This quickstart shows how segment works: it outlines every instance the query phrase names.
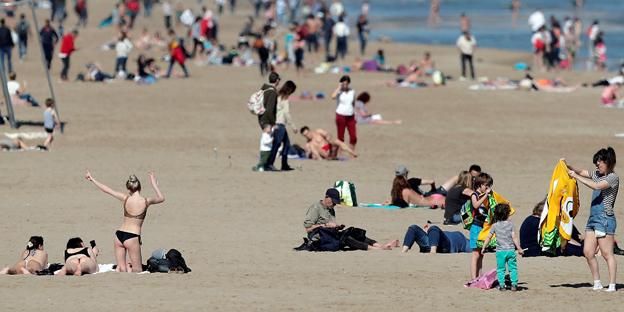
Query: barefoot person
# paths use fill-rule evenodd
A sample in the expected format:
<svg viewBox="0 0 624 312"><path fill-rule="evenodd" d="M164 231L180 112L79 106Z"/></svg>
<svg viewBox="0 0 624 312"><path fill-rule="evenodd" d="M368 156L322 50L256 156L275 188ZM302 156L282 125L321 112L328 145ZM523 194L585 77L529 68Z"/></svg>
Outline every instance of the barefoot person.
<svg viewBox="0 0 624 312"><path fill-rule="evenodd" d="M326 190L325 197L321 200L316 202L308 208L303 224L309 240L314 241L319 239L318 228L327 228L340 230L344 229L344 225L337 225L334 207L341 202L340 195L336 189L331 188ZM360 250L390 250L394 247L399 247L399 241L395 240L391 241L384 245L379 244L374 240L367 237L355 237L347 234L343 239L345 245L351 249Z"/></svg>
<svg viewBox="0 0 624 312"><path fill-rule="evenodd" d="M129 192L128 194L116 191L94 179L89 171L87 171L85 177L89 181L93 182L100 190L114 197L123 202L123 206L124 216L122 225L119 230L115 232L115 251L117 267L117 271L124 272L142 272L141 242L141 228L147 213L147 209L150 205L162 203L165 199L160 190L155 176L153 172L148 173L152 187L156 193L156 198L150 198L144 197L140 194L141 188L141 183L135 175L131 175L126 183L126 187ZM129 256L133 268L127 268L126 256Z"/></svg>
<svg viewBox="0 0 624 312"><path fill-rule="evenodd" d="M593 159L596 169L591 171L577 168L567 164L570 176L593 190L592 197L590 215L587 222L584 243L584 253L594 280L593 289L598 290L603 288L600 278L598 263L596 257L596 248L599 248L601 254L607 263L609 275L609 285L607 291L611 292L616 290L616 281L617 263L613 253L614 245L614 237L616 229L616 219L614 211L614 204L617 197L619 186L619 176L613 171L616 164L616 155L613 148L609 147L600 150L594 155Z"/></svg>
<svg viewBox="0 0 624 312"><path fill-rule="evenodd" d="M339 151L345 151L353 157L357 157L357 155L349 146L339 139L335 139L324 129L311 130L306 126L301 128L300 132L307 140L305 147L305 151L309 158L316 160L322 159L333 160L337 159Z"/></svg>
<svg viewBox="0 0 624 312"><path fill-rule="evenodd" d="M95 246L95 242L92 240L92 247L85 247L81 238L77 237L68 240L64 254L65 263L62 269L61 269L54 274L59 275L71 275L80 276L86 274L98 273L99 269L97 262L97 257L100 251Z"/></svg>
<svg viewBox="0 0 624 312"><path fill-rule="evenodd" d="M43 246L43 238L40 236L31 236L25 250L21 253L19 261L11 267L7 267L1 270L0 274L7 274L11 275L22 274L34 274L47 266L48 260L48 255Z"/></svg>

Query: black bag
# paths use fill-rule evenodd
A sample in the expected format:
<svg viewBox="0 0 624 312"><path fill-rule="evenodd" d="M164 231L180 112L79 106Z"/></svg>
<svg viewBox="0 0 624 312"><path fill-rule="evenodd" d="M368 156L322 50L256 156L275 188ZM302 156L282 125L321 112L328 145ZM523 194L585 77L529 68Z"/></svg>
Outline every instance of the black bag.
<svg viewBox="0 0 624 312"><path fill-rule="evenodd" d="M344 242L347 237L351 237L354 239L362 242L366 240L366 230L359 228L354 227L350 227L341 232L340 239L341 246L347 246Z"/></svg>
<svg viewBox="0 0 624 312"><path fill-rule="evenodd" d="M186 264L184 259L179 251L175 249L170 249L166 254L164 259L158 259L151 256L147 261L147 270L152 273L158 272L159 273L168 273L172 272L181 273L187 273L192 271Z"/></svg>
<svg viewBox="0 0 624 312"><path fill-rule="evenodd" d="M167 273L169 272L170 262L168 259L158 259L151 257L147 260L147 270L151 273Z"/></svg>
<svg viewBox="0 0 624 312"><path fill-rule="evenodd" d="M341 246L340 233L338 230L334 229L320 227L315 230L315 235L318 234L320 239L312 242L311 247L312 245L312 251L339 251Z"/></svg>

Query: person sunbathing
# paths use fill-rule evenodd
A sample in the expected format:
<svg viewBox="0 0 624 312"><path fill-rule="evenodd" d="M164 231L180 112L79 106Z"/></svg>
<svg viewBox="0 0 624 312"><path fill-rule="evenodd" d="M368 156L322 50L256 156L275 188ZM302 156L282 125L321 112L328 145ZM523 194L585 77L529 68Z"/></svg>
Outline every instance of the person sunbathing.
<svg viewBox="0 0 624 312"><path fill-rule="evenodd" d="M334 138L324 129L311 130L306 125L300 129L300 133L308 140L304 148L309 158L316 160L322 159L331 160L336 160L340 151L344 151L356 159L357 154L346 144L340 140Z"/></svg>
<svg viewBox="0 0 624 312"><path fill-rule="evenodd" d="M68 240L64 254L65 264L59 271L55 272L55 275L69 275L80 276L84 274L91 274L98 272L97 256L100 253L93 240L92 243L93 247L85 247L81 238L76 237Z"/></svg>
<svg viewBox="0 0 624 312"><path fill-rule="evenodd" d="M43 238L40 236L31 236L25 250L21 253L19 261L11 267L7 267L1 270L0 269L0 274L7 274L11 275L22 274L34 274L38 271L40 271L46 267L48 263L48 255L43 246Z"/></svg>

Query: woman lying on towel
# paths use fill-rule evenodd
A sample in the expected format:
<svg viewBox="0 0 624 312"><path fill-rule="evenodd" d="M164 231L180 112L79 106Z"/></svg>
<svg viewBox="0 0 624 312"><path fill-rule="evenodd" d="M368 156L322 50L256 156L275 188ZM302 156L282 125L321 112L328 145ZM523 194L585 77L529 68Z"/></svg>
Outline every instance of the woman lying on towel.
<svg viewBox="0 0 624 312"><path fill-rule="evenodd" d="M141 183L135 175L131 175L125 184L129 194L116 191L94 179L88 170L84 177L89 181L93 182L100 190L114 197L123 202L123 210L124 216L122 225L118 231L116 231L114 242L117 267L117 271L122 272L142 272L141 241L141 231L142 225L146 216L147 210L150 205L162 203L165 199L158 187L157 181L153 172L148 173L152 187L156 193L156 198L150 198L144 197L140 194L141 188ZM126 260L128 254L133 267L128 267Z"/></svg>
<svg viewBox="0 0 624 312"><path fill-rule="evenodd" d="M418 206L427 206L433 208L444 207L445 200L445 196L437 193L426 196L420 194L410 187L410 184L405 176L401 175L394 178L391 194L391 199L390 204L403 208L407 207L411 204Z"/></svg>
<svg viewBox="0 0 624 312"><path fill-rule="evenodd" d="M7 274L11 275L22 274L33 274L47 267L48 255L43 246L43 238L40 236L32 236L27 245L25 250L21 253L19 261L11 267L7 267L1 270L0 274Z"/></svg>
<svg viewBox="0 0 624 312"><path fill-rule="evenodd" d="M77 237L68 240L64 254L65 263L62 269L54 273L57 275L69 275L80 276L86 274L92 274L98 272L97 258L99 251L95 246L95 242L92 241L93 248L89 247L85 247L81 238Z"/></svg>

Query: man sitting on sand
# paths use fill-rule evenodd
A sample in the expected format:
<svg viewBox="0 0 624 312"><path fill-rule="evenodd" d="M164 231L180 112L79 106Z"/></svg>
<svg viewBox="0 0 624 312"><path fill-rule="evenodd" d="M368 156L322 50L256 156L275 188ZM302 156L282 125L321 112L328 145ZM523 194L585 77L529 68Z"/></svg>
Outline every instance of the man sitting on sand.
<svg viewBox="0 0 624 312"><path fill-rule="evenodd" d="M334 138L324 129L310 130L308 126L301 127L300 133L308 140L304 148L309 158L316 160L324 159L329 160L336 160L339 152L341 150L346 152L355 158L357 155L349 146L342 141Z"/></svg>
<svg viewBox="0 0 624 312"><path fill-rule="evenodd" d="M303 224L309 240L312 241L319 240L320 236L318 232L318 228L327 228L332 229L341 230L346 226L337 224L336 220L334 207L341 202L340 195L336 189L331 188L326 190L325 197L321 200L316 202L308 208ZM384 245L379 244L374 240L367 237L357 238L347 234L341 240L348 248L355 250L390 250L394 247L399 247L399 241L395 240L391 241Z"/></svg>

